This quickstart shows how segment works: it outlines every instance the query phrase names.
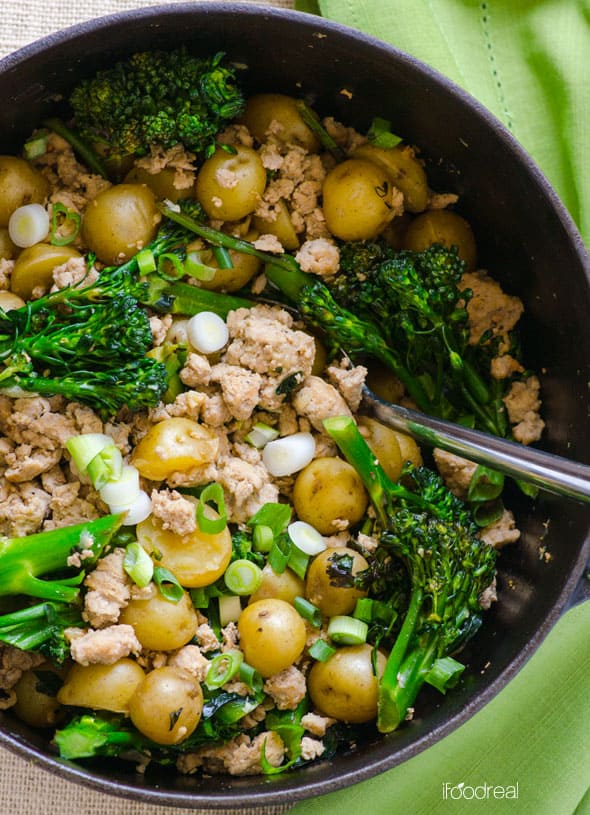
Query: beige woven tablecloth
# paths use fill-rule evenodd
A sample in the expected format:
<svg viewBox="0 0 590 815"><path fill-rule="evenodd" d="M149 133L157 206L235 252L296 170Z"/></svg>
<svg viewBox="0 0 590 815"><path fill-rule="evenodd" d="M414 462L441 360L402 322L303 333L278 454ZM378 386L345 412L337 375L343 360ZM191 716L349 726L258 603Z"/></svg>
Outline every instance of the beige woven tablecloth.
<svg viewBox="0 0 590 815"><path fill-rule="evenodd" d="M107 815L172 815L169 808L144 804L101 794L59 778L0 748L0 815ZM71 0L0 0L0 58L24 45L55 31L94 17L135 8L162 4L165 0L83 0L77 3ZM246 811L251 815L278 815L289 807L275 806ZM268 0L269 5L287 8L293 8L293 0ZM216 810L221 814L225 813L234 815L247 810ZM204 810L181 810L194 815Z"/></svg>

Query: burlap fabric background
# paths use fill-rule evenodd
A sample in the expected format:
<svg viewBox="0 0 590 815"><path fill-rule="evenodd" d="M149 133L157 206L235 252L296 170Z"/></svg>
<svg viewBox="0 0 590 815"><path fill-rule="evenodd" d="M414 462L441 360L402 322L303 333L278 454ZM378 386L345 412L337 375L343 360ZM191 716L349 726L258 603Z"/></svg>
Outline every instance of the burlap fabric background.
<svg viewBox="0 0 590 815"><path fill-rule="evenodd" d="M0 748L0 815L88 815L172 815L168 808L148 805L101 794L67 781L63 781L49 773ZM71 0L56 2L52 0L0 0L0 58L24 45L53 32L91 18L135 8L162 4L165 0L84 0L78 3ZM246 810L251 815L279 815L289 807L274 807ZM293 0L269 0L268 5L287 8L293 8ZM222 815L237 815L244 810L216 810ZM179 810L196 815L204 810Z"/></svg>

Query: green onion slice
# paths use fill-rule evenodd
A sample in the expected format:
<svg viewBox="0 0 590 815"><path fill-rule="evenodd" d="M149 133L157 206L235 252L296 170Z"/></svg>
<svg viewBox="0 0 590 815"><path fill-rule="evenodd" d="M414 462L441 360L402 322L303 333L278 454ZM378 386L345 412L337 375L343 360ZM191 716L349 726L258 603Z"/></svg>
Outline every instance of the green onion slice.
<svg viewBox="0 0 590 815"><path fill-rule="evenodd" d="M294 599L293 604L295 608L301 616L313 626L317 628L321 627L322 621L322 614L319 608L306 599L300 596L296 596Z"/></svg>
<svg viewBox="0 0 590 815"><path fill-rule="evenodd" d="M278 430L265 423L257 422L245 437L246 441L258 449L262 449L266 444L278 438L280 434Z"/></svg>
<svg viewBox="0 0 590 815"><path fill-rule="evenodd" d="M153 562L145 550L136 542L132 542L126 546L123 564L123 568L136 585L142 588L148 585L151 581L153 576L154 570Z"/></svg>
<svg viewBox="0 0 590 815"><path fill-rule="evenodd" d="M236 595L221 595L218 600L219 610L219 618L220 626L222 627L226 626L229 622L235 622L239 619L242 610L240 596Z"/></svg>
<svg viewBox="0 0 590 815"><path fill-rule="evenodd" d="M261 675L252 666L245 662L242 662L239 668L239 676L240 680L250 687L254 692L258 693L262 691L264 681Z"/></svg>
<svg viewBox="0 0 590 815"><path fill-rule="evenodd" d="M210 690L214 690L220 688L225 684L233 679L238 673L243 662L243 656L242 652L236 649L232 649L217 655L212 659L206 675L205 682L206 687Z"/></svg>
<svg viewBox="0 0 590 815"><path fill-rule="evenodd" d="M73 462L80 474L86 474L88 465L92 459L106 447L114 444L113 439L109 436L105 434L95 433L89 433L70 437L66 442L65 446L72 458Z"/></svg>
<svg viewBox="0 0 590 815"><path fill-rule="evenodd" d="M224 574L224 581L228 589L235 594L239 596L244 596L253 594L260 586L262 581L262 571L256 564L249 560L245 559L231 561Z"/></svg>
<svg viewBox="0 0 590 815"><path fill-rule="evenodd" d="M163 253L158 257L157 268L157 272L160 277L168 281L175 281L180 279L185 276L186 271L182 262L176 254L172 253ZM171 264L174 270L174 272L165 271L167 263Z"/></svg>
<svg viewBox="0 0 590 815"><path fill-rule="evenodd" d="M304 580L306 575L308 566L310 561L310 556L301 551L297 546L291 546L291 548L287 564L289 568L303 580Z"/></svg>
<svg viewBox="0 0 590 815"><path fill-rule="evenodd" d="M424 680L444 694L448 688L454 687L465 669L465 666L451 657L444 657L436 660Z"/></svg>
<svg viewBox="0 0 590 815"><path fill-rule="evenodd" d="M140 275L147 275L157 271L157 264L156 259L152 251L148 248L144 248L135 255L135 259Z"/></svg>
<svg viewBox="0 0 590 815"><path fill-rule="evenodd" d="M255 551L264 553L268 553L272 547L274 540L273 532L271 527L264 525L259 525L254 527L253 534L253 546Z"/></svg>
<svg viewBox="0 0 590 815"><path fill-rule="evenodd" d="M291 542L286 535L282 535L275 540L268 555L268 561L271 567L276 574L282 574L287 567L292 546Z"/></svg>
<svg viewBox="0 0 590 815"><path fill-rule="evenodd" d="M313 658L320 662L326 662L336 651L336 649L323 639L318 638L309 649L309 655Z"/></svg>
<svg viewBox="0 0 590 815"><path fill-rule="evenodd" d="M58 246L64 246L70 244L76 239L81 227L81 216L76 212L67 208L62 202L56 202L52 204L50 234L50 244ZM63 230L64 234L58 234L59 229Z"/></svg>
<svg viewBox="0 0 590 815"><path fill-rule="evenodd" d="M153 579L164 598L172 602L177 603L181 600L184 594L184 590L177 579L174 574L164 567L156 566L153 571Z"/></svg>
<svg viewBox="0 0 590 815"><path fill-rule="evenodd" d="M227 513L225 505L224 494L222 486L215 481L205 487L201 492L196 512L199 529L206 534L218 534L226 528L227 524ZM214 518L210 517L212 508L208 506L209 502L214 504L216 512L218 516Z"/></svg>
<svg viewBox="0 0 590 815"><path fill-rule="evenodd" d="M380 148L390 149L394 147L402 141L402 138L396 135L391 132L391 121L376 116L373 120L367 133L367 138L370 143Z"/></svg>
<svg viewBox="0 0 590 815"><path fill-rule="evenodd" d="M212 266L205 262L206 258L211 256L211 252L207 250L195 250L187 253L184 264L185 273L198 280L206 282L212 280L219 269Z"/></svg>
<svg viewBox="0 0 590 815"><path fill-rule="evenodd" d="M267 502L248 520L247 525L255 528L260 525L269 527L272 530L274 537L278 537L284 530L287 526L291 518L291 507L287 504Z"/></svg>
<svg viewBox="0 0 590 815"><path fill-rule="evenodd" d="M340 645L358 645L366 642L368 631L368 624L362 620L352 617L344 615L336 615L330 619L327 631L328 637L334 642Z"/></svg>
<svg viewBox="0 0 590 815"><path fill-rule="evenodd" d="M90 478L95 489L99 490L106 486L109 482L115 482L121 477L123 466L123 460L121 452L114 444L110 444L102 449L88 464L86 469L87 473Z"/></svg>
<svg viewBox="0 0 590 815"><path fill-rule="evenodd" d="M48 134L45 132L34 136L26 142L23 147L24 156L27 160L31 161L43 155L47 152Z"/></svg>

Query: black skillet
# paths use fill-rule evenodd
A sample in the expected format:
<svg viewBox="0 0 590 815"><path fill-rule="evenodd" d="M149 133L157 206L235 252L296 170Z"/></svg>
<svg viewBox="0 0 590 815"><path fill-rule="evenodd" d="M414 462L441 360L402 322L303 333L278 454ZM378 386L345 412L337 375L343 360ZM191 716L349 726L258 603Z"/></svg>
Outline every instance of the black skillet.
<svg viewBox="0 0 590 815"><path fill-rule="evenodd" d="M241 78L250 91L277 91L307 98L317 110L365 130L375 114L391 119L397 132L423 149L432 188L460 193L460 208L474 226L482 261L510 292L519 294L525 302L524 345L528 365L542 373L546 433L542 443L546 450L582 462L590 462L590 435L588 431L590 336L589 261L578 233L547 181L506 130L473 99L423 64L379 41L315 17L279 9L242 4L208 2L146 8L84 23L27 47L0 62L0 152L18 150L24 136L48 114L60 108L60 100L79 79L137 50L188 45L197 52L209 54L221 49L246 67ZM563 611L584 593L582 578L590 552L588 507L546 495L532 504L513 495L523 541L502 551L499 564L499 599L466 654L470 676L447 697L423 697L415 721L388 737L370 736L351 753L273 778L218 778L178 777L156 767L139 776L130 768L103 763L77 765L59 760L50 751L46 738L4 713L0 720L0 742L60 776L106 792L173 808L239 808L291 802L358 782L405 761L457 728L504 687L534 652ZM553 555L548 564L538 557L541 544Z"/></svg>

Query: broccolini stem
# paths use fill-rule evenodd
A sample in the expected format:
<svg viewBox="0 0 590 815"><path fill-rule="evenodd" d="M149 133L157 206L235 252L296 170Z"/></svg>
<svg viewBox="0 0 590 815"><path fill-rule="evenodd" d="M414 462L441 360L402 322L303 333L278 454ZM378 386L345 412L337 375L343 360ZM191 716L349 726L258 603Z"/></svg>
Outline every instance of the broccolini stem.
<svg viewBox="0 0 590 815"><path fill-rule="evenodd" d="M149 275L148 280L148 285L146 297L141 299L143 303L149 305L157 311L191 316L203 311L210 311L225 319L230 311L242 308L252 308L255 304L252 300L218 292L214 292L182 282L168 282L154 275Z"/></svg>
<svg viewBox="0 0 590 815"><path fill-rule="evenodd" d="M83 161L92 171L110 181L109 175L105 166L95 151L85 142L80 137L77 133L66 126L64 122L57 118L49 118L42 123L48 128L66 140L80 157Z"/></svg>
<svg viewBox="0 0 590 815"><path fill-rule="evenodd" d="M339 162L343 161L346 157L346 153L333 139L303 100L297 100L296 107L303 121L318 138L322 146L330 152L335 159Z"/></svg>

